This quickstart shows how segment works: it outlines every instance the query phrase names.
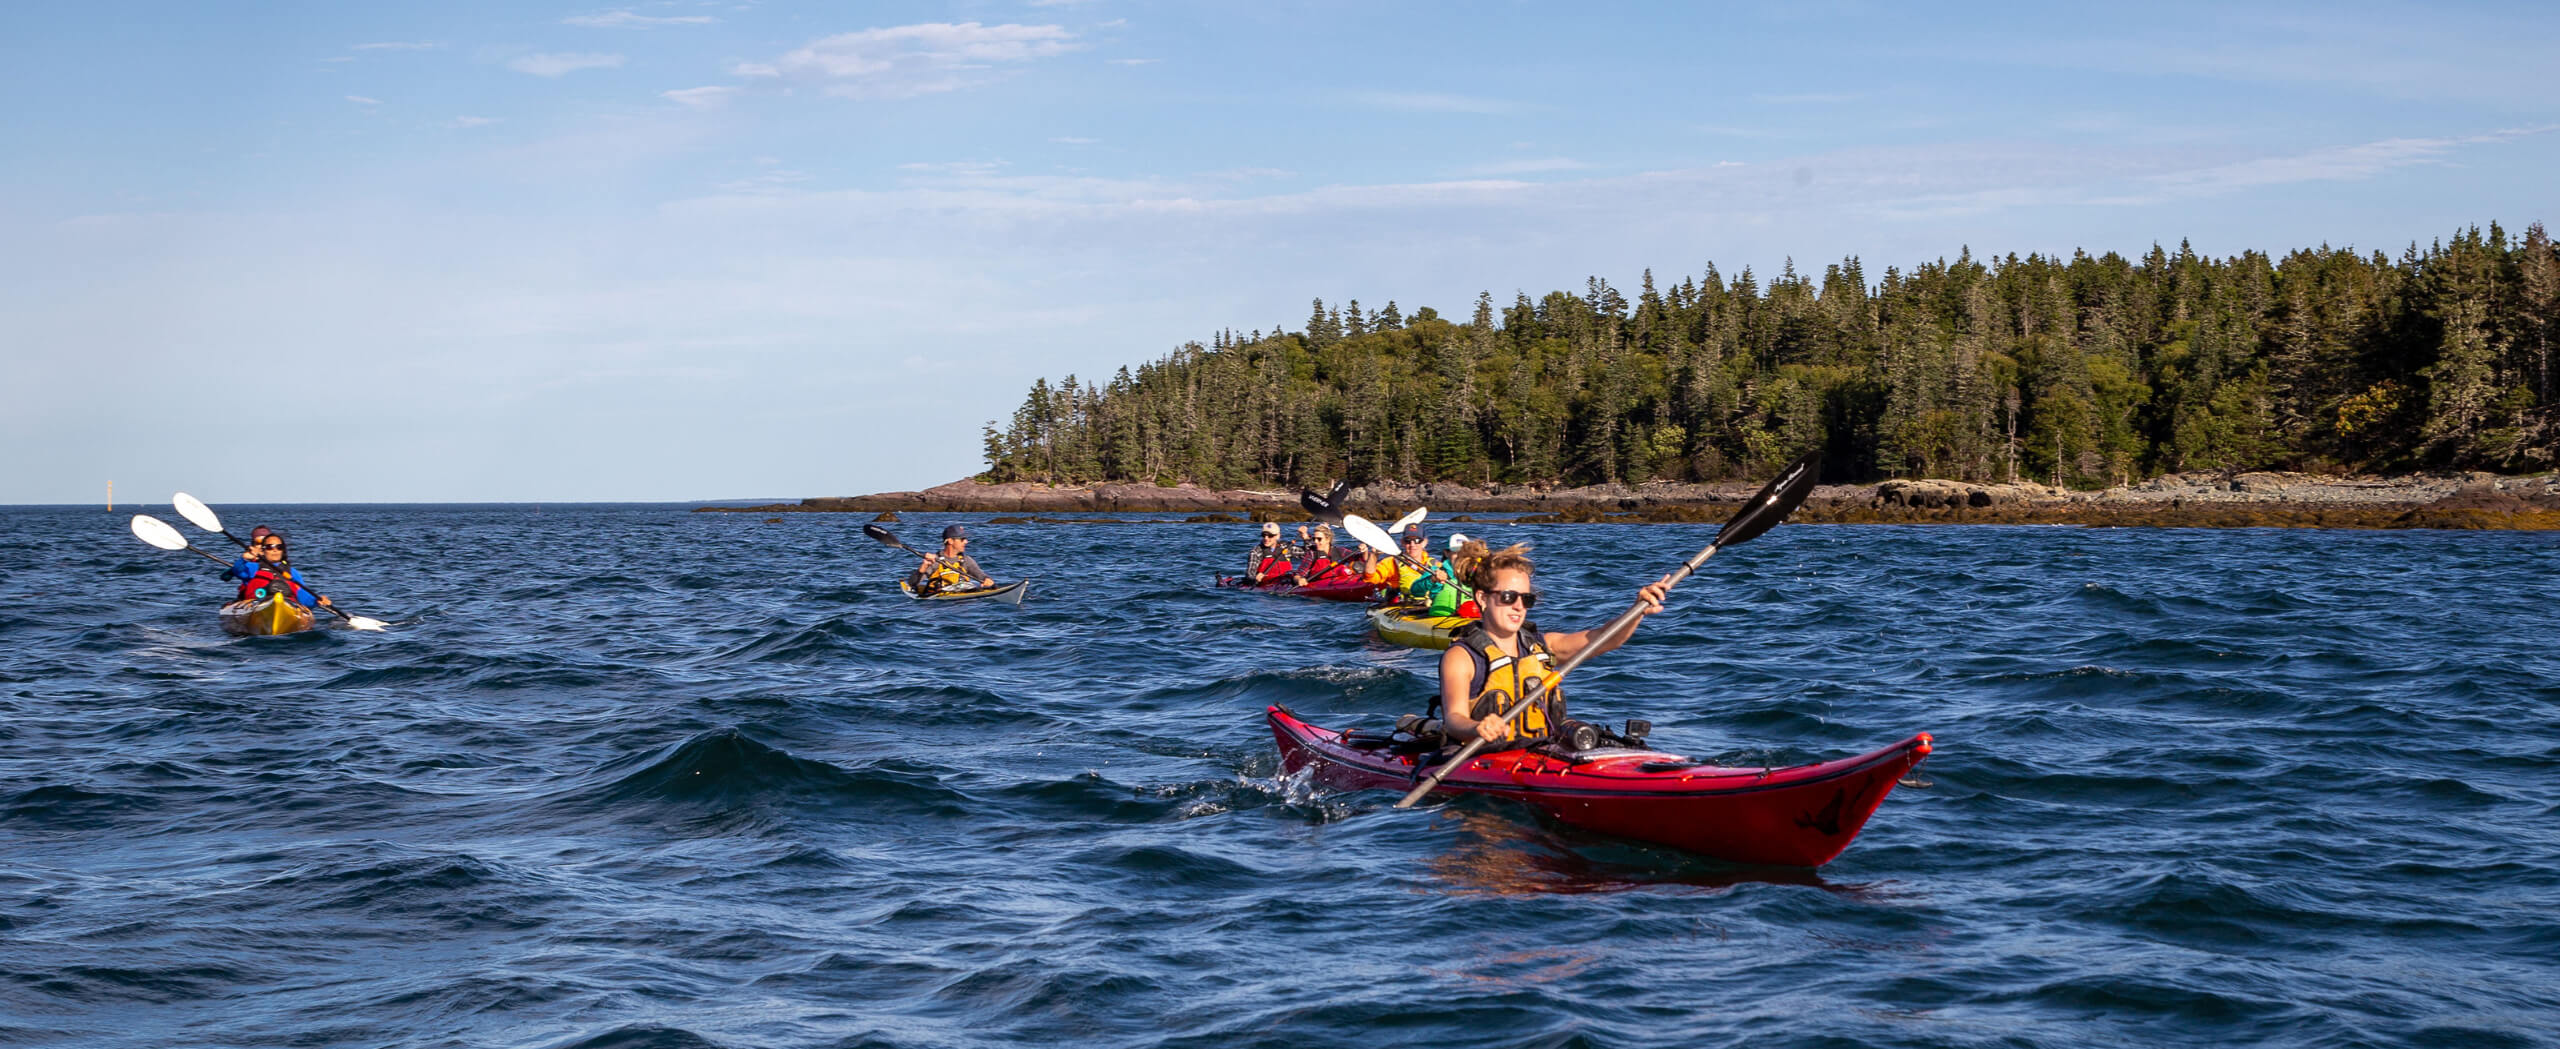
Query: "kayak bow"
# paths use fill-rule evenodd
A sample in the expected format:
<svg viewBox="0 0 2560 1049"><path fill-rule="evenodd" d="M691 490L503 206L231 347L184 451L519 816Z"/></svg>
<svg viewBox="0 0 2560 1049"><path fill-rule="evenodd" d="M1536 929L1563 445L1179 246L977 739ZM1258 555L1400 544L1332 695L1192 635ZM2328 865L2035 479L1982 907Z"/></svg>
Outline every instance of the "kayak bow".
<svg viewBox="0 0 2560 1049"><path fill-rule="evenodd" d="M1439 650L1448 648L1455 632L1479 620L1464 617L1428 615L1428 610L1409 606L1388 606L1371 610L1367 617L1374 632L1384 641L1409 647Z"/></svg>
<svg viewBox="0 0 2560 1049"><path fill-rule="evenodd" d="M220 623L226 633L242 636L270 636L296 633L312 629L316 619L311 610L279 595L256 600L242 600L223 605L219 612Z"/></svg>
<svg viewBox="0 0 2560 1049"><path fill-rule="evenodd" d="M1846 848L1899 780L1933 751L1932 736L1924 734L1860 756L1780 769L1717 767L1668 753L1622 748L1582 751L1570 760L1529 748L1484 752L1447 774L1438 787L1443 792L1484 794L1524 802L1570 825L1738 863L1818 868ZM1266 712L1286 771L1312 770L1312 779L1330 788L1408 790L1418 781L1416 757L1395 752L1384 739L1346 734L1308 724L1281 706L1271 706Z"/></svg>

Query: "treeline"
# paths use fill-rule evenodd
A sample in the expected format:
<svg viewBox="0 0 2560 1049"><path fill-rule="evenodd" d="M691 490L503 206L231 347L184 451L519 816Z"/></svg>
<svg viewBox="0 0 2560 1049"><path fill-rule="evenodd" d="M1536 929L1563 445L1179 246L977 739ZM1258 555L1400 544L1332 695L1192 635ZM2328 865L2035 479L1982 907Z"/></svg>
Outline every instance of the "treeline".
<svg viewBox="0 0 2560 1049"><path fill-rule="evenodd" d="M2117 255L1939 260L1871 282L1854 256L1812 277L1789 266L1764 284L1747 269L1729 279L1715 271L1659 288L1648 270L1632 300L1603 280L1502 306L1481 294L1467 320L1318 301L1302 331L1223 332L1101 383L1037 381L1009 422L985 427L986 479L1315 486L1329 479L1482 482L1710 481L1762 476L1805 448L1823 446L1829 481L1915 476L2108 486L2176 470L2549 470L2560 455L2554 352L2560 337L2560 256L2538 222L2517 240L2493 224L2393 258L2327 247L2215 260L2156 247L2137 261Z"/></svg>

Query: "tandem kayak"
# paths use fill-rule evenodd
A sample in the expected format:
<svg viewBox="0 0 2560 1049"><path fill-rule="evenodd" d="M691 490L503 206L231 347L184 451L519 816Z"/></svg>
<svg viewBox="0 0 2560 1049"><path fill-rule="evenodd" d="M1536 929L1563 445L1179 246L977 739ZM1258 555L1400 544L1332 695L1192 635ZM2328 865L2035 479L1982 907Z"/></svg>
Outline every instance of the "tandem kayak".
<svg viewBox="0 0 2560 1049"><path fill-rule="evenodd" d="M316 623L313 611L281 596L271 596L263 599L236 601L222 606L218 613L221 626L226 633L243 636L262 636L292 634L312 629Z"/></svg>
<svg viewBox="0 0 2560 1049"><path fill-rule="evenodd" d="M1374 600L1381 591L1378 585L1359 579L1318 581L1303 585L1293 584L1284 579L1266 583L1258 586L1247 583L1244 577L1220 577L1217 585L1222 588L1243 590L1274 595L1304 597L1344 602L1365 603Z"/></svg>
<svg viewBox="0 0 2560 1049"><path fill-rule="evenodd" d="M899 588L911 598L928 601L951 601L991 599L1020 607L1026 595L1029 580L1025 579L1013 583L943 591L935 594L922 594L906 581L900 581Z"/></svg>
<svg viewBox="0 0 2560 1049"><path fill-rule="evenodd" d="M1382 640L1403 646L1439 650L1448 648L1455 632L1479 621L1474 618L1430 615L1427 610L1408 606L1389 606L1373 610L1367 615L1371 628Z"/></svg>
<svg viewBox="0 0 2560 1049"><path fill-rule="evenodd" d="M1481 753L1444 778L1434 793L1482 794L1525 802L1572 826L1672 847L1733 863L1817 868L1842 853L1900 779L1932 752L1933 738L1924 732L1903 742L1856 757L1781 769L1717 767L1672 754L1628 748L1587 749L1567 759L1534 748ZM1408 790L1417 783L1416 756L1401 754L1387 738L1339 732L1310 725L1278 705L1266 711L1286 772L1312 769L1311 779L1330 788Z"/></svg>

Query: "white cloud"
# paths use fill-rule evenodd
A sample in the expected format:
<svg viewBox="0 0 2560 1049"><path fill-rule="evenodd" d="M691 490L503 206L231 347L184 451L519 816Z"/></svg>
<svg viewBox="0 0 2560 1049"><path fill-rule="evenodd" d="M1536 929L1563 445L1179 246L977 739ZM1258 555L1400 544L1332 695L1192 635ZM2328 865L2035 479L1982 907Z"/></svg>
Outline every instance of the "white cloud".
<svg viewBox="0 0 2560 1049"><path fill-rule="evenodd" d="M352 50L367 51L418 51L434 49L441 46L435 42L370 42L351 45Z"/></svg>
<svg viewBox="0 0 2560 1049"><path fill-rule="evenodd" d="M1048 140L1053 143L1081 146L1097 144L1101 141L1096 138L1072 136L1055 136Z"/></svg>
<svg viewBox="0 0 2560 1049"><path fill-rule="evenodd" d="M1115 58L1106 60L1110 64L1129 66L1137 66L1160 63L1161 59L1153 58Z"/></svg>
<svg viewBox="0 0 2560 1049"><path fill-rule="evenodd" d="M1351 93L1348 97L1357 104L1410 112L1456 113L1486 115L1499 115L1519 113L1536 107L1504 100L1447 93L1364 91Z"/></svg>
<svg viewBox="0 0 2560 1049"><path fill-rule="evenodd" d="M692 88L672 90L661 92L661 97L690 108L704 110L717 108L723 105L743 89L732 86L705 86Z"/></svg>
<svg viewBox="0 0 2560 1049"><path fill-rule="evenodd" d="M377 99L353 94L343 96L348 101L367 106L381 105L381 101Z"/></svg>
<svg viewBox="0 0 2560 1049"><path fill-rule="evenodd" d="M1079 47L1072 33L1057 25L984 25L974 23L930 23L859 31L823 37L766 63L744 63L733 70L740 76L783 79L819 85L827 94L851 98L902 98L961 89L989 80L995 67L1057 55Z"/></svg>
<svg viewBox="0 0 2560 1049"><path fill-rule="evenodd" d="M580 53L537 53L518 57L508 62L508 67L516 71L543 77L556 77L584 69L619 67L625 63L625 56L617 54Z"/></svg>
<svg viewBox="0 0 2560 1049"><path fill-rule="evenodd" d="M497 118L467 115L461 115L453 118L446 123L449 128L464 129L491 125L500 122Z"/></svg>
<svg viewBox="0 0 2560 1049"><path fill-rule="evenodd" d="M650 16L638 14L628 9L618 9L601 13L573 16L562 19L562 24L593 28L648 28L677 25L699 25L716 23L718 19L704 15L681 16Z"/></svg>

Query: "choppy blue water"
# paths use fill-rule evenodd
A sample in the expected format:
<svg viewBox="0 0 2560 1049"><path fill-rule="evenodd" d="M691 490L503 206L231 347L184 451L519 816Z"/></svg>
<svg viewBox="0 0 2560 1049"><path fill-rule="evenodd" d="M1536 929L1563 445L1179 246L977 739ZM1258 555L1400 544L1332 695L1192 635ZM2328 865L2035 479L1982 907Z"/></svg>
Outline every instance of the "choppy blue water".
<svg viewBox="0 0 2560 1049"><path fill-rule="evenodd" d="M1172 524L983 526L972 552L999 576L1036 578L1026 608L914 604L887 582L908 564L860 536L858 517L688 514L663 507L223 507L232 523L287 526L312 580L392 631L231 640L216 629L214 565L142 546L102 509L0 509L0 640L0 1044L43 1046L1624 1046L2551 1045L2560 1023L2560 535L1787 526L1717 557L1628 648L1589 667L1575 694L1582 715L1651 717L1657 746L1743 763L1836 758L1932 730L1940 749L1837 862L1816 872L1741 869L1547 825L1481 799L1397 813L1388 794L1328 795L1282 781L1261 709L1281 702L1324 724L1385 721L1428 689L1429 655L1363 642L1357 608L1208 590L1253 540L1249 528ZM1713 533L1707 526L1459 526L1538 545L1550 629L1593 624ZM896 529L920 544L955 517L912 515Z"/></svg>

